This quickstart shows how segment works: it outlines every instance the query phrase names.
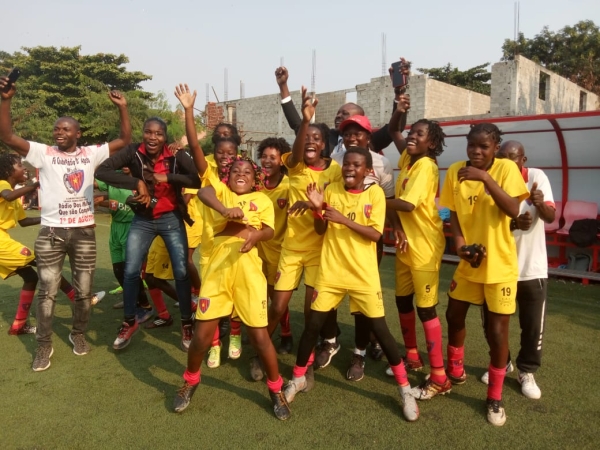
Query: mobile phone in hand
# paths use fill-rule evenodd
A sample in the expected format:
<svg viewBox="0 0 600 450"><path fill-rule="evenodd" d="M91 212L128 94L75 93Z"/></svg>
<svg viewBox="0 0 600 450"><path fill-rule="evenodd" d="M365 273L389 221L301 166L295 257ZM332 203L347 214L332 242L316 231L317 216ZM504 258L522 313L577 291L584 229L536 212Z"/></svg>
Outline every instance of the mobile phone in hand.
<svg viewBox="0 0 600 450"><path fill-rule="evenodd" d="M12 70L8 75L8 82L6 86L4 87L3 92L9 92L13 84L17 81L21 74L21 70L15 67Z"/></svg>
<svg viewBox="0 0 600 450"><path fill-rule="evenodd" d="M392 84L394 88L400 88L406 86L408 83L407 76L403 73L401 71L402 68L406 63L402 61L398 61L391 64L392 69Z"/></svg>

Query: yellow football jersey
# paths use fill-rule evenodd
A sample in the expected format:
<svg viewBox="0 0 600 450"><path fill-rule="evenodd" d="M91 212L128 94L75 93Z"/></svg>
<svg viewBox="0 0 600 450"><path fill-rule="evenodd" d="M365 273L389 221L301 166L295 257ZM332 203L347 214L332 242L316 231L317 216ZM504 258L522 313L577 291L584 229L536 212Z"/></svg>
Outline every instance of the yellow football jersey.
<svg viewBox="0 0 600 450"><path fill-rule="evenodd" d="M201 214L203 223L200 254L201 255L200 264L205 264L208 260L212 251L212 246L214 238L212 209L201 202ZM211 185L215 186L220 180L216 165L210 164L202 177L202 188Z"/></svg>
<svg viewBox="0 0 600 450"><path fill-rule="evenodd" d="M275 218L274 236L272 240L259 242L259 246L264 246L269 247L278 252L280 252L286 229L288 216L287 212L289 208L289 194L290 184L288 175L284 175L279 185L272 189L264 188L260 191L263 193L269 198L273 205Z"/></svg>
<svg viewBox="0 0 600 450"><path fill-rule="evenodd" d="M287 153L281 156L284 163L288 168L289 182L289 207L293 206L298 201L307 201L306 189L310 183L317 183L318 187L322 190L329 184L337 181L342 181L341 168L333 159L325 170L317 170L308 166L302 161L293 168L289 168L287 161L292 153ZM288 216L287 227L283 243L283 247L291 250L306 251L320 249L322 244L322 236L319 236L314 230L314 222L310 210L299 216L292 215Z"/></svg>
<svg viewBox="0 0 600 450"><path fill-rule="evenodd" d="M0 230L7 230L16 227L17 222L27 217L19 199L8 202L1 197L0 198ZM13 189L9 182L5 180L0 180L0 192L7 190L13 191Z"/></svg>
<svg viewBox="0 0 600 450"><path fill-rule="evenodd" d="M187 206L188 213L190 217L194 222L194 224L191 228L186 222L186 228L188 235L192 234L195 235L198 233L201 235L203 228L202 212L203 204L199 199L197 195L198 189L192 189L186 188L182 191L185 196L187 194L192 196Z"/></svg>
<svg viewBox="0 0 600 450"><path fill-rule="evenodd" d="M397 212L408 240L408 247L407 251L399 255L400 260L405 264L416 270L429 271L438 271L441 263L441 257L445 247L445 238L443 232L443 223L439 216L435 202L439 181L438 167L431 158L423 157L413 165L405 164L401 170L396 185L396 197L415 206L413 212Z"/></svg>
<svg viewBox="0 0 600 450"><path fill-rule="evenodd" d="M380 288L380 281L377 260L376 242L370 240L361 236L344 225L329 222L324 236L319 271L316 284L323 286L340 287L348 289L366 290L376 287ZM324 194L324 202L358 224L375 228L378 232L383 233L386 209L386 201L384 192L378 185L372 185L365 191L358 193L353 193L346 191L342 182L335 182L328 186Z"/></svg>
<svg viewBox="0 0 600 450"><path fill-rule="evenodd" d="M410 154L409 156L406 149L404 150L403 150L400 157L398 161L398 168L402 170L405 167L410 164Z"/></svg>
<svg viewBox="0 0 600 450"><path fill-rule="evenodd" d="M483 244L488 252L479 268L472 268L467 261L461 260L457 269L457 274L470 281L487 284L492 284L515 280L518 276L518 264L515 240L510 230L510 218L497 205L481 181L467 181L459 182L457 173L460 169L466 166L467 160L453 163L448 169L440 198L440 204L456 212L466 244ZM509 196L518 198L520 202L528 197L529 193L516 164L508 159L495 159L488 173Z"/></svg>

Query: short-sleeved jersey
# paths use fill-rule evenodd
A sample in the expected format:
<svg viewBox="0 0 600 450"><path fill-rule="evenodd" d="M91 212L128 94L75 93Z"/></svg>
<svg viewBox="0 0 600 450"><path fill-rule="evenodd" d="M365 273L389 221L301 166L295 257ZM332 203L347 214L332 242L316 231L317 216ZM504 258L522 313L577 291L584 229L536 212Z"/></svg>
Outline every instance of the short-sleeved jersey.
<svg viewBox="0 0 600 450"><path fill-rule="evenodd" d="M548 266L545 229L544 222L539 215L538 210L529 199L521 202L519 214L530 213L532 218L532 224L529 230L525 231L516 229L513 233L516 242L519 268L519 281L524 281L528 280L548 277ZM544 203L554 207L554 201L551 186L547 176L542 170L533 168L523 168L522 172L522 176L530 192L534 183L537 183L537 189L543 192L544 198Z"/></svg>
<svg viewBox="0 0 600 450"><path fill-rule="evenodd" d="M121 189L108 185L100 180L96 180L97 185L99 190L108 193L109 210L113 221L123 223L129 223L133 220L134 214L130 207L126 203L127 197L134 195L132 190L125 189Z"/></svg>
<svg viewBox="0 0 600 450"><path fill-rule="evenodd" d="M391 199L394 195L394 186L393 167L389 160L384 156L370 150L373 166L372 171L367 174L365 178L365 184L376 184L382 188L386 197ZM335 153L332 155L332 159L336 161L341 167L343 164L343 160L346 150Z"/></svg>
<svg viewBox="0 0 600 450"><path fill-rule="evenodd" d="M239 207L244 213L245 218L236 221L250 226L258 230L263 229L263 224L274 229L274 213L273 206L269 198L260 191L256 191L241 195L236 194L226 185L220 181L211 184L215 190L216 195L220 202L227 208ZM222 231L230 220L224 217L216 211L211 208L213 233L216 235Z"/></svg>
<svg viewBox="0 0 600 450"><path fill-rule="evenodd" d="M64 152L55 147L33 142L29 142L30 147L25 160L34 167L39 169L40 187L41 226L69 228L94 225L94 205L93 201L94 183L94 172L99 165L109 157L109 147L107 143L100 146L78 147L71 153Z"/></svg>
<svg viewBox="0 0 600 450"><path fill-rule="evenodd" d="M201 250L200 248L201 262L203 263L207 262L212 250L212 246L214 238L212 209L204 204L202 202L201 214L203 223L201 241ZM213 163L209 163L208 167L201 179L203 188L209 185L215 186L220 180L217 166Z"/></svg>
<svg viewBox="0 0 600 450"><path fill-rule="evenodd" d="M257 244L260 246L264 246L269 247L277 251L281 251L281 246L283 241L287 224L289 204L289 189L290 185L288 176L284 175L279 184L272 189L265 187L260 191L269 198L273 205L275 221L274 236L270 241L262 241Z"/></svg>
<svg viewBox="0 0 600 450"><path fill-rule="evenodd" d="M197 228L201 230L203 226L203 222L202 213L203 205L197 195L198 189L185 188L183 191L183 195L192 195L192 196L188 204L188 213L190 217L194 222L194 228L199 227Z"/></svg>
<svg viewBox="0 0 600 450"><path fill-rule="evenodd" d="M360 235L344 225L328 222L323 242L317 285L363 290L367 290L375 286L379 289L380 282L377 259L376 243ZM325 189L323 201L357 224L375 228L378 232L383 233L386 209L385 195L382 189L376 185L372 185L365 191L358 193L354 193L346 191L342 182L334 182Z"/></svg>
<svg viewBox="0 0 600 450"><path fill-rule="evenodd" d="M319 170L308 166L302 161L298 163L295 167L290 168L287 163L291 153L282 154L282 159L288 170L290 188L289 189L289 203L291 207L298 201L307 201L306 189L310 183L316 183L321 190L331 183L342 180L341 168L333 159L325 170ZM288 217L287 228L283 243L283 247L291 250L306 251L320 249L322 244L322 236L319 236L314 230L314 223L312 215L309 211L299 216L293 215Z"/></svg>
<svg viewBox="0 0 600 450"><path fill-rule="evenodd" d="M410 155L408 155L408 154L407 149L403 150L400 157L398 161L398 168L401 170L406 166L410 164Z"/></svg>
<svg viewBox="0 0 600 450"><path fill-rule="evenodd" d="M518 276L518 265L515 240L510 229L510 219L497 205L481 181L467 181L459 182L457 173L460 169L466 166L467 160L453 163L448 169L440 198L440 204L455 212L467 245L480 244L486 246L487 256L478 268L472 268L468 262L461 259L456 272L467 280L478 283L493 284L516 280ZM488 172L492 178L510 197L517 198L521 201L528 197L529 193L516 164L507 159L495 159Z"/></svg>
<svg viewBox="0 0 600 450"><path fill-rule="evenodd" d="M396 185L396 197L415 206L412 212L397 212L408 240L408 248L406 252L399 254L400 261L416 270L427 271L438 271L441 263L441 257L445 247L445 238L443 232L443 224L439 216L435 202L439 181L438 167L430 157L422 157L412 165L408 164L401 169Z"/></svg>
<svg viewBox="0 0 600 450"><path fill-rule="evenodd" d="M7 230L15 227L19 221L25 219L26 215L19 199L16 199L10 202L5 200L0 196L0 238L8 236ZM9 182L5 180L0 180L0 192L7 190L13 191L13 189Z"/></svg>

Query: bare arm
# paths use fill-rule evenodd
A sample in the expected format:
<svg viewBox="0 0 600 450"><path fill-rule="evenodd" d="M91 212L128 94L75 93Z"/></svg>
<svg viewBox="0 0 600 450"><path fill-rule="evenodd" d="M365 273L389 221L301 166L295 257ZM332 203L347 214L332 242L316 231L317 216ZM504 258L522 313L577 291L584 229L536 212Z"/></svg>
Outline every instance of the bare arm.
<svg viewBox="0 0 600 450"><path fill-rule="evenodd" d="M108 95L112 103L116 105L119 111L120 121L120 134L118 138L108 143L109 147L109 154L115 153L131 143L132 134L131 131L131 125L127 107L127 103L125 98L119 91L110 91Z"/></svg>
<svg viewBox="0 0 600 450"><path fill-rule="evenodd" d="M386 199L386 206L388 210L407 212L411 212L415 209L414 205L410 203L398 198L399 199Z"/></svg>
<svg viewBox="0 0 600 450"><path fill-rule="evenodd" d="M11 100L16 92L16 86L14 83L8 92L3 91L8 82L8 77L0 77L0 139L9 147L24 157L26 157L29 151L29 142L13 133L12 128L11 105Z"/></svg>
<svg viewBox="0 0 600 450"><path fill-rule="evenodd" d="M520 200L516 197L509 196L487 172L472 166L464 166L458 172L458 178L460 182L467 180L474 180L483 182L487 190L494 200L497 206L508 216L513 219L519 215L519 208Z"/></svg>
<svg viewBox="0 0 600 450"><path fill-rule="evenodd" d="M295 140L292 149L292 153L288 159L287 162L288 167L293 168L303 160L304 156L304 148L307 134L311 118L314 116L315 111L318 101L316 98L312 98L308 95L306 87L302 86L302 113L303 117Z"/></svg>
<svg viewBox="0 0 600 450"><path fill-rule="evenodd" d="M15 200L36 190L39 186L39 182L37 182L32 184L18 189L12 190L7 189L0 192L0 195L5 201L10 202Z"/></svg>
<svg viewBox="0 0 600 450"><path fill-rule="evenodd" d="M27 217L19 221L19 225L22 227L25 227L39 225L41 222L41 217Z"/></svg>
<svg viewBox="0 0 600 450"><path fill-rule="evenodd" d="M186 136L192 157L197 170L200 176L203 176L209 166L198 140L193 110L197 93L195 90L192 94L187 84L181 84L175 88L175 94L184 109L185 115Z"/></svg>
<svg viewBox="0 0 600 450"><path fill-rule="evenodd" d="M347 227L361 236L374 242L377 242L381 238L381 234L374 228L369 226L361 225L349 219L329 205L325 210L323 216L326 221L329 221L343 225Z"/></svg>
<svg viewBox="0 0 600 450"><path fill-rule="evenodd" d="M402 133L406 125L407 116L407 112L410 107L410 99L405 95L403 94L398 97L398 101L396 109L390 120L388 130L393 141L400 155L406 147L406 142Z"/></svg>

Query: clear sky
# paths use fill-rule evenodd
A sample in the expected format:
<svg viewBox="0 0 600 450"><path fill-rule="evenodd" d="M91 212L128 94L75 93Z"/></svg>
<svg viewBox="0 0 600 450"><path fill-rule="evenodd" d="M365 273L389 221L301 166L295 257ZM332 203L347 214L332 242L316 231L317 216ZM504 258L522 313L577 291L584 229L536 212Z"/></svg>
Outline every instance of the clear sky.
<svg viewBox="0 0 600 450"><path fill-rule="evenodd" d="M240 79L245 83L245 96L250 97L278 92L273 73L282 57L290 72L290 90L311 84L312 49L316 50L316 93L350 88L381 75L382 65L381 35L385 32L387 40L387 65L401 55L414 62L413 67L441 67L449 62L462 70L487 62L499 62L504 39L513 37L514 0L445 0L407 1L308 0L301 2L262 0L169 0L28 0L7 2L2 8L0 49L11 53L23 47L38 46L82 46L82 54L103 53L125 54L130 60L129 69L141 71L153 77L142 88L154 92L165 91L172 104L177 103L172 93L176 83L185 82L199 91L197 106L203 108L207 83L214 87L220 100L224 100L224 68L228 69L228 99L240 98ZM588 18L600 26L600 0L521 0L520 5L520 30L530 39L547 24L552 31ZM211 89L210 101L216 100Z"/></svg>

